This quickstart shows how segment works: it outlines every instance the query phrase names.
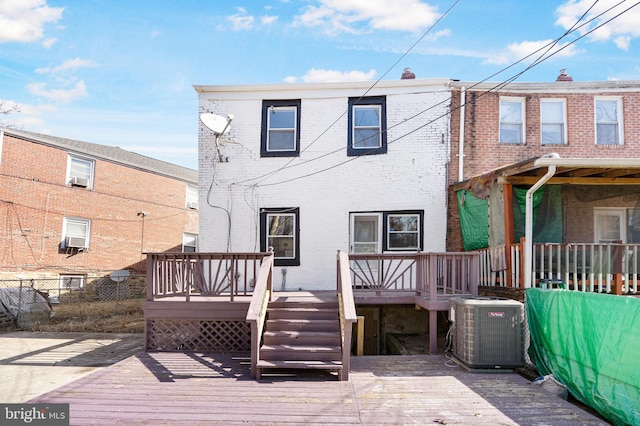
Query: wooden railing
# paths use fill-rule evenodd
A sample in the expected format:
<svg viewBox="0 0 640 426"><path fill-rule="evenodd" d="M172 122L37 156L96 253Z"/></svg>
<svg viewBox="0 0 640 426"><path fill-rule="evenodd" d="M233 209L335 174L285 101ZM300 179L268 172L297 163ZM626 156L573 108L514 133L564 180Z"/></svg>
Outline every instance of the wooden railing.
<svg viewBox="0 0 640 426"><path fill-rule="evenodd" d="M349 262L349 254L338 250L337 266L337 285L340 313L341 344L342 348L342 369L338 376L340 380L348 380L350 366L351 340L353 324L357 321L357 315L353 296L351 276Z"/></svg>
<svg viewBox="0 0 640 426"><path fill-rule="evenodd" d="M569 289L582 291L615 292L613 287L617 285L622 293L637 292L639 287L640 261L638 257L640 244L609 243L605 244L591 243L545 243L533 245L532 272L532 284L537 285L546 280L556 280L566 283ZM521 243L478 251L480 255L480 285L521 287L524 285L523 256L524 250ZM508 253L510 261L506 261Z"/></svg>
<svg viewBox="0 0 640 426"><path fill-rule="evenodd" d="M251 295L257 282L261 262L268 253L151 253L147 254L147 261L146 296L149 301L160 298L182 296L188 302L192 297L211 296L220 296L227 297L232 301L238 295Z"/></svg>
<svg viewBox="0 0 640 426"><path fill-rule="evenodd" d="M268 303L273 299L273 272L274 256L272 251L268 256L264 257L262 263L247 313L246 320L250 325L251 329L251 376L254 380L257 376L257 365L260 359L260 346L267 314Z"/></svg>
<svg viewBox="0 0 640 426"><path fill-rule="evenodd" d="M410 291L428 297L433 300L450 296L465 294L471 294L476 295L479 281L479 253L472 252L458 253L418 253L399 254L350 254L350 273L354 292L365 291L374 291L379 294L393 292L405 292Z"/></svg>

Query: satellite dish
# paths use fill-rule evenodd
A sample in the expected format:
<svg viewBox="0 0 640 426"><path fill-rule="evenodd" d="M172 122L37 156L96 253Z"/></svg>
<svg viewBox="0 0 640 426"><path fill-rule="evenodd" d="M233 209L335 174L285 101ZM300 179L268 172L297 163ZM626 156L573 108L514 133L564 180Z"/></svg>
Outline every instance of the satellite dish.
<svg viewBox="0 0 640 426"><path fill-rule="evenodd" d="M204 113L199 116L203 124L217 135L221 135L228 132L230 128L230 124L232 119L233 119L233 115L230 114L225 117L211 113Z"/></svg>
<svg viewBox="0 0 640 426"><path fill-rule="evenodd" d="M130 275L130 272L126 270L119 270L111 273L109 276L111 280L117 283L125 281Z"/></svg>

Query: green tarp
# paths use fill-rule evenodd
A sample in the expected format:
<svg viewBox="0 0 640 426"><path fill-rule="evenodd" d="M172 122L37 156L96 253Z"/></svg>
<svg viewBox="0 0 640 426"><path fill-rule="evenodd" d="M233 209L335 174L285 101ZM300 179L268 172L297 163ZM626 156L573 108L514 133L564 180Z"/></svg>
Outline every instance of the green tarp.
<svg viewBox="0 0 640 426"><path fill-rule="evenodd" d="M541 375L552 374L557 380L566 385L570 393L579 400L596 410L616 425L640 425L640 299L604 294L557 290L528 289L524 295L531 342L529 354Z"/></svg>
<svg viewBox="0 0 640 426"><path fill-rule="evenodd" d="M563 237L562 206L561 187L558 185L544 185L534 193L532 198L533 204L533 241L536 243L561 243ZM519 241L521 237L524 237L525 230L526 193L529 188L519 188L513 187L513 201L514 235L515 241Z"/></svg>
<svg viewBox="0 0 640 426"><path fill-rule="evenodd" d="M478 198L467 190L457 191L459 217L460 216L461 231L464 249L466 251L470 251L488 247L488 220L488 200Z"/></svg>

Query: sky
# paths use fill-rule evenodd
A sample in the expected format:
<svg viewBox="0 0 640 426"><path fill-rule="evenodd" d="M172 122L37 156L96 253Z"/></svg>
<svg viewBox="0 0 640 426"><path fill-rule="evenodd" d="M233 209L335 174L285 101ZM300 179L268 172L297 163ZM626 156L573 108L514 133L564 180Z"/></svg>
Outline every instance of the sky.
<svg viewBox="0 0 640 426"><path fill-rule="evenodd" d="M446 78L472 82L491 81L553 82L562 68L577 81L640 80L640 0L527 0L238 0L234 1L158 0L0 0L0 113L0 125L82 141L110 145L197 170L198 98L192 85L228 85L352 81L399 80L404 68L411 68L418 78Z"/></svg>

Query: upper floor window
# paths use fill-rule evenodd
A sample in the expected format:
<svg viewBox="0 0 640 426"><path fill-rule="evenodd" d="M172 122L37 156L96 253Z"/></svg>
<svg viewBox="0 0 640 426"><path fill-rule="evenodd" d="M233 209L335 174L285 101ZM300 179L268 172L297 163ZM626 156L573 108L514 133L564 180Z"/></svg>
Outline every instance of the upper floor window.
<svg viewBox="0 0 640 426"><path fill-rule="evenodd" d="M188 185L186 191L186 208L198 210L199 207L198 202L198 190L196 187Z"/></svg>
<svg viewBox="0 0 640 426"><path fill-rule="evenodd" d="M198 250L198 236L197 234L187 233L183 233L182 251L185 252L197 252Z"/></svg>
<svg viewBox="0 0 640 426"><path fill-rule="evenodd" d="M299 208L280 208L276 209L270 208L268 209L261 209L260 218L260 239L261 251L267 251L269 246L274 248L274 264L277 266L300 266L299 215Z"/></svg>
<svg viewBox="0 0 640 426"><path fill-rule="evenodd" d="M540 103L541 141L543 145L562 145L567 143L566 108L566 103L564 99L542 99Z"/></svg>
<svg viewBox="0 0 640 426"><path fill-rule="evenodd" d="M69 155L68 163L67 184L74 186L92 188L93 184L94 168L95 162L92 160L72 155Z"/></svg>
<svg viewBox="0 0 640 426"><path fill-rule="evenodd" d="M499 142L507 144L525 144L524 127L525 122L524 117L525 108L524 98L517 98L501 97L500 102L499 115L500 119Z"/></svg>
<svg viewBox="0 0 640 426"><path fill-rule="evenodd" d="M63 248L69 248L84 249L89 247L89 241L91 222L89 219L70 217L65 217L63 220L63 229L62 233L63 239L61 243Z"/></svg>
<svg viewBox="0 0 640 426"><path fill-rule="evenodd" d="M300 118L301 100L275 100L273 101L263 101L262 108L261 156L265 157L286 156L298 156L300 151Z"/></svg>
<svg viewBox="0 0 640 426"><path fill-rule="evenodd" d="M595 99L596 145L623 145L623 127L621 111L622 107L621 99L616 97L599 97Z"/></svg>
<svg viewBox="0 0 640 426"><path fill-rule="evenodd" d="M347 155L352 156L374 154L383 154L387 152L386 111L386 97L380 96L381 97L349 98L348 122L349 130Z"/></svg>

